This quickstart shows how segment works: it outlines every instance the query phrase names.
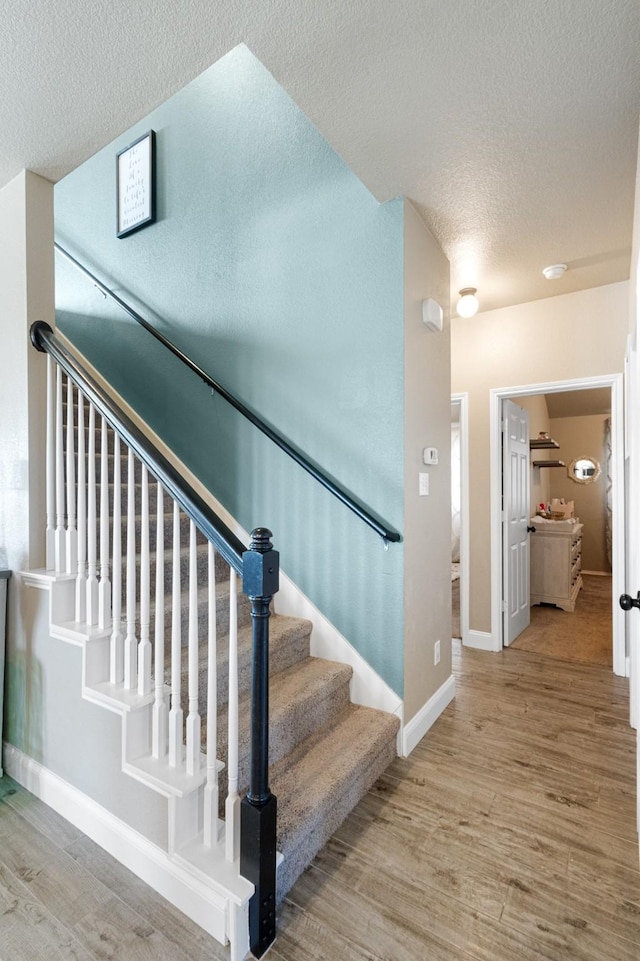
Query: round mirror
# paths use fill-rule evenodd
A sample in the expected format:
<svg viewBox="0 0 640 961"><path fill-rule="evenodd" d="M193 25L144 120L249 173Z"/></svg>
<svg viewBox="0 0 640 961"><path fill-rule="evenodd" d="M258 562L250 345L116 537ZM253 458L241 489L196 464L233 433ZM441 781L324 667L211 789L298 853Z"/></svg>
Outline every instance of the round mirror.
<svg viewBox="0 0 640 961"><path fill-rule="evenodd" d="M568 476L576 483L587 484L592 483L600 477L601 470L599 462L593 458L585 456L581 456L573 460L569 465L567 469Z"/></svg>

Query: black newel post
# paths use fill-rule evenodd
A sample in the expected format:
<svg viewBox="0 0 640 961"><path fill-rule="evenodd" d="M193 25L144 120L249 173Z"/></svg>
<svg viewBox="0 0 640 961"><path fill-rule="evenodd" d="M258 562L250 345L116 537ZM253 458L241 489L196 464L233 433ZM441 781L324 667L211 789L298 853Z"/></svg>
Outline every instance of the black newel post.
<svg viewBox="0 0 640 961"><path fill-rule="evenodd" d="M250 597L253 636L251 717L251 753L249 790L241 805L240 873L256 886L249 905L250 948L253 954L259 959L275 939L276 923L275 903L276 891L276 799L268 787L269 741L269 623L271 598L279 589L279 554L272 547L270 530L258 528L252 532L251 548L243 554L243 592Z"/></svg>

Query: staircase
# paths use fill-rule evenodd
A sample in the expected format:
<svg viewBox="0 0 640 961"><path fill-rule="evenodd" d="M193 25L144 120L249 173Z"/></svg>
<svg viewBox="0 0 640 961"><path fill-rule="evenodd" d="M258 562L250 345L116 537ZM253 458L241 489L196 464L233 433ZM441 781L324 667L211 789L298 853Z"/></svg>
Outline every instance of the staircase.
<svg viewBox="0 0 640 961"><path fill-rule="evenodd" d="M64 571L31 572L31 584L42 587L47 580L52 593L51 636L84 646L82 696L123 716L122 771L168 799L168 857L210 883L216 898L229 883L231 917L225 923L225 937L232 941L232 958L244 958L248 944L245 934L247 894L244 879L228 882L229 871L238 876L238 801L249 785L252 654L251 608L247 597L236 592L235 573L154 480L116 437L97 414L89 419L87 402L78 414L78 390L68 378L66 394L74 403L69 429L58 367L57 441L64 451L67 498L65 541L68 552ZM396 754L397 717L351 703L349 693L352 670L348 666L310 656L311 622L271 612L269 642L269 787L277 799L277 903ZM87 514L87 530L78 518L78 573L83 566L86 542L86 579L104 582L107 601L113 604L113 623L105 617L100 584L88 589L75 575L76 557L73 541L74 499ZM136 575L117 574L116 544L118 538ZM108 507L109 519L91 520L92 503ZM101 622L85 623L99 596ZM120 504L120 518L112 518L114 502ZM208 655L214 639L215 671ZM95 462L95 488L88 478ZM93 590L94 599L77 604Z"/></svg>

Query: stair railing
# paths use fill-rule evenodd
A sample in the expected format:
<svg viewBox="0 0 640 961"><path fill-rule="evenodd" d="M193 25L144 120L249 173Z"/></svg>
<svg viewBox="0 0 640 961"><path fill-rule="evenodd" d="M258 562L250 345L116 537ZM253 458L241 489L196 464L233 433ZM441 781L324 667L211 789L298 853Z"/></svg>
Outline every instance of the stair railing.
<svg viewBox="0 0 640 961"><path fill-rule="evenodd" d="M401 535L384 523L302 453L291 444L276 430L251 410L230 392L215 380L176 345L159 331L128 303L96 277L89 269L73 256L62 246L56 242L55 249L87 277L104 295L112 300L135 321L147 331L216 393L273 442L279 448L382 538L386 548L389 542L400 542Z"/></svg>
<svg viewBox="0 0 640 961"><path fill-rule="evenodd" d="M220 850L228 861L239 861L240 873L256 886L249 904L250 947L259 958L275 939L276 851L276 800L268 788L268 657L270 601L278 589L279 562L266 529L255 529L248 549L231 531L56 336L49 325L40 320L31 327L31 341L38 350L47 354L46 469L46 568L74 582L76 629L109 638L108 680L99 683L103 696L150 708L148 770L168 772L175 779L194 779L204 786L203 844ZM217 667L216 554L230 567L227 778L224 825L219 822L219 771L216 705L221 685ZM252 638L251 751L247 796L240 802L237 595L239 574L251 604ZM198 686L199 654L198 591L204 580L208 602L206 757L202 753L201 709ZM183 718L181 591L188 585L187 692L188 714ZM170 683L165 685L165 562L171 566ZM151 630L152 545L155 549L155 592L153 644ZM165 531L165 498L170 507L170 532ZM151 541L153 496L155 500L155 538ZM188 532L187 561L184 565L185 526ZM191 836L197 835L200 824L191 826ZM122 500L126 482L126 515ZM130 767L142 762L132 757Z"/></svg>

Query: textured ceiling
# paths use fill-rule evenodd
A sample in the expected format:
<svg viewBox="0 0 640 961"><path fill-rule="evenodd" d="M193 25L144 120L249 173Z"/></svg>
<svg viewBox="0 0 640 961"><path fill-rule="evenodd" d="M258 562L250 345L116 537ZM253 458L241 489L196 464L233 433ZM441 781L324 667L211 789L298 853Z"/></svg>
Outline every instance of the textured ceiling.
<svg viewBox="0 0 640 961"><path fill-rule="evenodd" d="M640 100L640 10L638 0L295 0L90 0L30 0L0 0L0 187L25 167L56 181L200 73L239 42L246 42L381 202L403 193L415 203L452 263L452 290L476 285L483 309L499 307L628 278ZM544 281L540 269L561 260L571 268L560 281Z"/></svg>

